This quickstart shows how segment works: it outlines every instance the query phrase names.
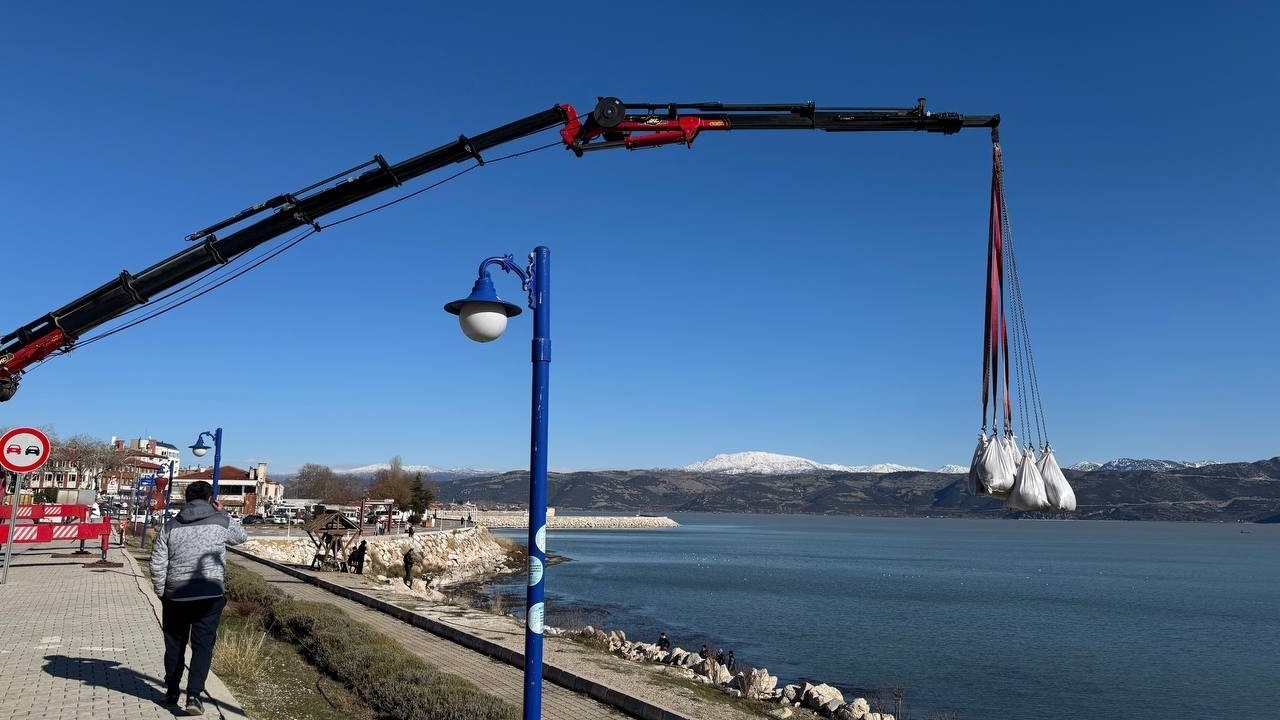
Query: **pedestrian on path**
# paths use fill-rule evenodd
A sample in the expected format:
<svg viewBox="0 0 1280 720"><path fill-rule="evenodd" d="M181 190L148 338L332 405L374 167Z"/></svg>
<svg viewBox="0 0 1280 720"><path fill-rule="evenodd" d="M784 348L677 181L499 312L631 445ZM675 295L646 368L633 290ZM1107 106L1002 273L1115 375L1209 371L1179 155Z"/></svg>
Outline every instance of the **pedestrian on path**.
<svg viewBox="0 0 1280 720"><path fill-rule="evenodd" d="M362 540L360 544L352 553L349 559L349 563L353 569L354 573L362 575L367 551L367 540Z"/></svg>
<svg viewBox="0 0 1280 720"><path fill-rule="evenodd" d="M409 524L407 531L408 537L412 540L415 532L413 524Z"/></svg>
<svg viewBox="0 0 1280 720"><path fill-rule="evenodd" d="M658 648L663 651L670 651L670 641L668 637L665 632L661 632L657 644Z"/></svg>
<svg viewBox="0 0 1280 720"><path fill-rule="evenodd" d="M710 654L706 644L704 643L701 647L699 652L699 656L703 659L707 659Z"/></svg>
<svg viewBox="0 0 1280 720"><path fill-rule="evenodd" d="M412 587L412 571L416 558L416 553L411 546L408 551L404 554L404 584L409 587Z"/></svg>
<svg viewBox="0 0 1280 720"><path fill-rule="evenodd" d="M731 649L727 654L726 669L731 673L735 672L736 664L734 653Z"/></svg>
<svg viewBox="0 0 1280 720"><path fill-rule="evenodd" d="M204 710L201 698L210 668L218 624L225 605L225 547L245 542L247 535L240 522L229 517L218 502L212 500L212 486L203 480L189 484L185 492L186 504L176 517L167 521L155 538L150 564L154 589L162 601L166 703L178 705L187 643L191 643L192 653L187 683L186 715L201 716Z"/></svg>

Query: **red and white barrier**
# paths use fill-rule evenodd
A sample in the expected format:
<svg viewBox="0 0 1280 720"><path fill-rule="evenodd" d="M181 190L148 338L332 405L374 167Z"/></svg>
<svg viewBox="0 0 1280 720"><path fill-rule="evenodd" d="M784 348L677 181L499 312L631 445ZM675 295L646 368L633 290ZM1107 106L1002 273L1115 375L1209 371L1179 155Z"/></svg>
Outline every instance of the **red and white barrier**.
<svg viewBox="0 0 1280 720"><path fill-rule="evenodd" d="M66 504L62 505L54 504L50 505L23 505L18 507L18 519L76 518L83 522L87 519L89 512L89 507L85 505ZM3 504L0 508L0 520L8 520L11 512L11 507Z"/></svg>
<svg viewBox="0 0 1280 720"><path fill-rule="evenodd" d="M45 524L27 524L14 526L13 543L32 543L51 542L57 540L90 540L102 538L105 543L111 532L111 525L109 521L98 523ZM0 526L0 543L8 542L9 526Z"/></svg>

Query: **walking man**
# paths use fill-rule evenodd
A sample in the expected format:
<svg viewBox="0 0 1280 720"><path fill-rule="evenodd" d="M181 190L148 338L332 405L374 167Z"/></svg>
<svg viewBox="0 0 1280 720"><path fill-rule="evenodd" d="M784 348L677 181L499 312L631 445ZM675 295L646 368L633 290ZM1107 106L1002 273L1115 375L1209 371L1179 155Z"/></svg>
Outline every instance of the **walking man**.
<svg viewBox="0 0 1280 720"><path fill-rule="evenodd" d="M352 553L348 562L352 566L354 573L363 575L363 569L367 552L367 541L362 540L360 544Z"/></svg>
<svg viewBox="0 0 1280 720"><path fill-rule="evenodd" d="M412 546L408 550L404 555L404 584L409 587L412 587L412 570L416 560L416 554Z"/></svg>
<svg viewBox="0 0 1280 720"><path fill-rule="evenodd" d="M155 539L150 564L154 588L162 600L166 701L170 705L178 705L186 647L189 641L192 649L185 713L192 716L203 715L204 709L201 697L210 668L218 624L226 603L224 582L226 546L240 544L248 538L239 521L229 517L218 502L212 500L212 486L203 480L188 485L185 493L186 503L176 517L167 520Z"/></svg>

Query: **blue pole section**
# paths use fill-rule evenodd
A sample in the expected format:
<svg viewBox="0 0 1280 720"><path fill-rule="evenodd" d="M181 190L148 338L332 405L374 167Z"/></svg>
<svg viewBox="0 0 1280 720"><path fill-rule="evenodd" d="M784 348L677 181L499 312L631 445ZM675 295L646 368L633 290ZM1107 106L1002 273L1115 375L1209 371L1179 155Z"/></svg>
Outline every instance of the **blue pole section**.
<svg viewBox="0 0 1280 720"><path fill-rule="evenodd" d="M175 468L175 461L171 460L169 464L169 474L168 483L166 491L164 511L164 520L167 522L173 490L173 484Z"/></svg>
<svg viewBox="0 0 1280 720"><path fill-rule="evenodd" d="M532 379L530 491L528 537L529 560L526 614L525 679L523 698L523 720L541 720L544 599L545 590L547 487L548 391L550 352L549 294L550 286L548 248L540 246L534 249L533 275L529 289L530 303L534 314L532 352Z"/></svg>
<svg viewBox="0 0 1280 720"><path fill-rule="evenodd" d="M151 484L147 486L147 491L142 500L145 508L145 512L142 530L142 537L140 543L140 549L146 549L147 532L152 511L150 504L151 496L151 492L157 477L153 474L151 477Z"/></svg>
<svg viewBox="0 0 1280 720"><path fill-rule="evenodd" d="M212 499L216 500L218 496L220 471L220 459L222 440L222 428L218 427L215 431L214 442L215 440L215 455L212 476Z"/></svg>

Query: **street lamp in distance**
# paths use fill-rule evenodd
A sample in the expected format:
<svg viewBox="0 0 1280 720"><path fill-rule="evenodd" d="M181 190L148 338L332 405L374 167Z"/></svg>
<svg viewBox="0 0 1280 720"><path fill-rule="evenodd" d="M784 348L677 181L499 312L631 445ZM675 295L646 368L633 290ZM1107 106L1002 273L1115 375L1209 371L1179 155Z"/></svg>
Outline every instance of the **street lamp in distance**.
<svg viewBox="0 0 1280 720"><path fill-rule="evenodd" d="M202 457L207 453L209 446L203 443L206 436L213 440L215 453L212 474L212 486L213 500L217 499L219 487L221 446L222 442L222 428L218 427L214 432L204 431L199 434L195 443L189 447L194 457Z"/></svg>

